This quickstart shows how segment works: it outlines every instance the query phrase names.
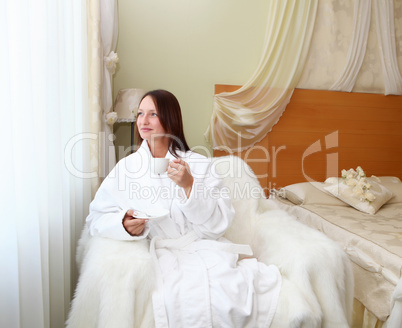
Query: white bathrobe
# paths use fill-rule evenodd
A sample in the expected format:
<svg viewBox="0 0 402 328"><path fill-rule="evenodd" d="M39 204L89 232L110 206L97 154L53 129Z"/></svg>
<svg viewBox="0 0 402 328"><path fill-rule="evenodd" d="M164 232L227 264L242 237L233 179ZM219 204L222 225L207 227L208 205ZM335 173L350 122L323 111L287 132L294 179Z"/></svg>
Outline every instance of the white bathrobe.
<svg viewBox="0 0 402 328"><path fill-rule="evenodd" d="M229 196L209 159L193 152L179 152L180 157L189 164L194 181L192 190L188 200L183 190L167 177L167 174L155 175L150 170L152 155L145 140L137 152L121 160L103 182L91 204L87 224L92 235L121 240L151 239L151 251L154 255L158 280L153 297L154 314L156 327L201 327L242 327L269 327L275 313L281 282L280 273L275 266L268 266L252 258L238 260L238 253L252 255L249 246L233 244L222 237L232 222L234 212ZM152 208L168 209L171 214L160 220L149 220L142 235L133 237L128 234L121 223L127 209L143 211ZM168 153L165 157L173 159L172 155Z"/></svg>

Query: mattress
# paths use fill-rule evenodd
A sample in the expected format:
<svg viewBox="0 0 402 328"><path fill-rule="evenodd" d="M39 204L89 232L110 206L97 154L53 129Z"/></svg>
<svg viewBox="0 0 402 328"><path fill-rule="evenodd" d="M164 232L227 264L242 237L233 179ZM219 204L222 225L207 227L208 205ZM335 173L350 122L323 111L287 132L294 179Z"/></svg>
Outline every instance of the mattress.
<svg viewBox="0 0 402 328"><path fill-rule="evenodd" d="M374 216L360 212L351 207L341 206L315 205L295 205L277 196L276 201L282 209L296 216L298 220L322 232L343 247L353 264L355 283L355 296L371 313L384 322L390 313L390 306L392 294L402 274L402 203L384 205Z"/></svg>

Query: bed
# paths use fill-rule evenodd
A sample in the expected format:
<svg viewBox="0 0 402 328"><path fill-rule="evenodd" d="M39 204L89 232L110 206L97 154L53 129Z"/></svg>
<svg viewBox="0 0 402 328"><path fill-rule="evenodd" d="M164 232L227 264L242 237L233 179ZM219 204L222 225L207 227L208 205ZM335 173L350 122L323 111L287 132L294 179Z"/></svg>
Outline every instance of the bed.
<svg viewBox="0 0 402 328"><path fill-rule="evenodd" d="M294 216L301 222L323 233L341 245L353 264L355 285L354 320L353 327L400 327L402 320L401 298L402 292L401 274L402 270L402 184L400 180L402 174L402 96L387 96L376 94L351 93L317 90L308 90L296 89L289 104L280 120L267 135L264 139L248 150L234 154L244 159L254 171L267 197L273 199L281 208ZM372 184L378 183L388 190L392 190L392 197L386 201L375 214L365 213L347 204L329 192L328 187L324 182L331 177L340 177L342 169L356 168L362 166L368 178L374 175ZM237 90L238 86L216 85L215 93ZM213 156L224 156L226 152L215 150ZM343 183L337 178L337 183Z"/></svg>
<svg viewBox="0 0 402 328"><path fill-rule="evenodd" d="M386 321L391 312L391 304L392 296L401 277L402 263L402 184L397 177L380 177L381 184L393 190L394 196L373 215L362 212L342 202L336 203L338 199L316 187L311 182L293 184L283 188L271 197L275 199L281 208L295 216L302 222L322 232L341 245L353 263L353 268L355 280L355 298L364 306L366 313L356 317L356 321L363 325L364 321L375 322L377 328ZM396 327L400 327L400 321Z"/></svg>

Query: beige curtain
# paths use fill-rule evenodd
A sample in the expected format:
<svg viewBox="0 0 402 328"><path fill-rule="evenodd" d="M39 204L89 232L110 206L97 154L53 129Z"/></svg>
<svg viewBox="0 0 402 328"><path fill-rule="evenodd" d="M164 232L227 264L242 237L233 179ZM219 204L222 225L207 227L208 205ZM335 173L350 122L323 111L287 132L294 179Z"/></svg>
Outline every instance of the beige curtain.
<svg viewBox="0 0 402 328"><path fill-rule="evenodd" d="M256 72L244 86L235 92L216 95L214 99L214 106L211 121L205 136L208 142L216 149L239 151L252 146L266 135L278 121L288 103L301 74L307 54L314 25L318 0L308 0L304 1L292 0L269 0L268 21L264 46L264 51Z"/></svg>
<svg viewBox="0 0 402 328"><path fill-rule="evenodd" d="M102 161L100 157L101 152L100 145L98 138L101 136L102 122L102 80L103 58L103 52L100 31L100 4L99 0L87 0L87 26L88 60L88 100L89 122L89 127L92 138L89 138L90 148L90 172L94 173L91 179L91 193L93 198L100 184L101 180L99 172L101 172L101 165Z"/></svg>
<svg viewBox="0 0 402 328"><path fill-rule="evenodd" d="M117 0L98 0L100 3L100 14L101 22L100 27L103 55L102 98L102 108L103 112L102 119L102 136L100 140L101 142L101 165L100 169L101 177L104 178L116 164L116 159L114 143L113 125L108 125L106 118L106 114L113 110L112 76L115 72L116 65L118 60L117 54L114 52L116 49L118 33L118 15Z"/></svg>
<svg viewBox="0 0 402 328"><path fill-rule="evenodd" d="M114 145L113 143L114 139L112 125L107 124L106 118L106 114L111 111L113 106L112 87L112 76L115 72L116 65L118 58L114 51L116 47L118 26L117 15L117 0L87 0L87 9L88 61L88 81L89 102L88 106L89 114L90 136L88 137L90 144L91 169L90 173L91 181L92 196L94 196L102 180L110 171L116 163Z"/></svg>

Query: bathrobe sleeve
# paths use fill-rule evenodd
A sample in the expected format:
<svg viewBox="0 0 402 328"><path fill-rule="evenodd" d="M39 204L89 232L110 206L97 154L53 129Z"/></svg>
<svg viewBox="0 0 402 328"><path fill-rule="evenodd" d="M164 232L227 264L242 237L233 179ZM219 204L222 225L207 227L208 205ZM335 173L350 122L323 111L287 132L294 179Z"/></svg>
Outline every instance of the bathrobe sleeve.
<svg viewBox="0 0 402 328"><path fill-rule="evenodd" d="M214 166L209 163L206 167L203 177L198 174L194 177L193 186L190 195L188 199L184 198L177 202L176 206L184 217L191 223L192 227L199 237L210 239L217 239L222 236L230 226L233 220L234 214L234 209L231 202L228 190L223 187L222 180L214 170Z"/></svg>
<svg viewBox="0 0 402 328"><path fill-rule="evenodd" d="M146 238L149 233L149 226L146 224L142 234L138 236L131 236L125 229L122 222L125 214L130 207L127 203L127 190L119 190L118 185L118 175L120 171L118 168L119 164L118 164L105 179L99 188L93 200L90 205L90 212L86 220L91 236L97 236L120 240L137 240Z"/></svg>

